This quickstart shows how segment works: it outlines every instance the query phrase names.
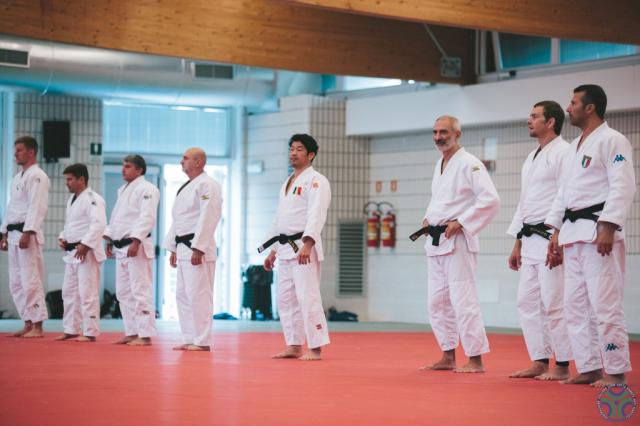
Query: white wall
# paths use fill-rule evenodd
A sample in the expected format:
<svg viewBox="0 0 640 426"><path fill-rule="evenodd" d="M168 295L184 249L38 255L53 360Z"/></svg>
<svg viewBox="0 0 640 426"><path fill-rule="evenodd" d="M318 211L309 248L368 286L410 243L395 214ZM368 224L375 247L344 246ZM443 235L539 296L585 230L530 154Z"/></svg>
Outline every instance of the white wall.
<svg viewBox="0 0 640 426"><path fill-rule="evenodd" d="M609 102L608 111L623 110L640 107L640 64L615 68L595 70L542 77L510 80L486 84L465 86L436 86L432 89L409 93L349 100L347 104L347 126L346 131L348 135L370 135L421 131L429 129L437 116L448 114L457 116L465 126L519 120L528 115L532 105L542 99L555 100L563 106L568 105L573 89L580 84L591 83L600 84L607 93Z"/></svg>
<svg viewBox="0 0 640 426"><path fill-rule="evenodd" d="M71 159L62 159L57 163L43 164L41 158L42 149L39 151L40 165L50 178L49 206L46 220L44 224L45 242L44 258L45 262L45 292L62 288L64 266L61 260L62 255L57 245L57 238L63 226L68 191L64 183L62 172L67 165L77 162L87 163L89 171L89 185L97 192L101 193L102 167L101 157L91 157L90 152L90 142L102 143L102 101L84 98L23 93L15 93L14 98L14 131L13 140L4 141L12 148L15 138L25 135L34 136L42 148L42 124L43 120L69 120L71 124ZM8 268L6 255L0 255L0 310L8 310L10 315L17 315L8 288Z"/></svg>

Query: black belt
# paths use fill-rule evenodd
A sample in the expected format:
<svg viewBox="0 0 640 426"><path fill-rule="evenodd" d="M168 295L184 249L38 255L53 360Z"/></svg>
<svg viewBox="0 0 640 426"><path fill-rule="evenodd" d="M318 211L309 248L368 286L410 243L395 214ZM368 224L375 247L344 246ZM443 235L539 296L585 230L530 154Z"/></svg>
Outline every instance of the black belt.
<svg viewBox="0 0 640 426"><path fill-rule="evenodd" d="M7 224L7 232L14 231L24 232L23 231L23 229L25 224L24 222L22 223Z"/></svg>
<svg viewBox="0 0 640 426"><path fill-rule="evenodd" d="M75 242L73 243L65 243L65 251L67 251L69 252L74 250L82 242Z"/></svg>
<svg viewBox="0 0 640 426"><path fill-rule="evenodd" d="M421 235L427 234L432 237L432 245L439 246L440 238L441 234L445 232L447 228L447 225L434 226L430 225L426 227L424 227L412 234L409 238L413 241L417 240Z"/></svg>
<svg viewBox="0 0 640 426"><path fill-rule="evenodd" d="M112 245L119 249L127 246L133 243L134 238L122 238L124 239L116 240L112 240ZM147 238L151 236L151 233L147 234Z"/></svg>
<svg viewBox="0 0 640 426"><path fill-rule="evenodd" d="M523 227L517 234L517 238L519 241L523 237L530 237L534 234L538 235L548 240L552 239L551 238L551 234L547 231L552 228L548 226L543 223L531 224L523 223Z"/></svg>
<svg viewBox="0 0 640 426"><path fill-rule="evenodd" d="M289 235L281 234L270 239L264 243L257 249L259 254L261 253L276 242L278 242L281 244L290 244L295 254L299 249L295 242L295 241L303 237L304 232L300 232L295 234Z"/></svg>
<svg viewBox="0 0 640 426"><path fill-rule="evenodd" d="M196 234L193 233L184 235L180 236L175 236L175 241L176 245L181 244L183 244L190 248L191 248L191 242L195 236L195 235Z"/></svg>
<svg viewBox="0 0 640 426"><path fill-rule="evenodd" d="M604 209L605 202L588 207L574 211L566 209L562 220L563 224L567 219L572 223L579 219L584 219L591 220L597 222L600 216L593 214L601 211Z"/></svg>

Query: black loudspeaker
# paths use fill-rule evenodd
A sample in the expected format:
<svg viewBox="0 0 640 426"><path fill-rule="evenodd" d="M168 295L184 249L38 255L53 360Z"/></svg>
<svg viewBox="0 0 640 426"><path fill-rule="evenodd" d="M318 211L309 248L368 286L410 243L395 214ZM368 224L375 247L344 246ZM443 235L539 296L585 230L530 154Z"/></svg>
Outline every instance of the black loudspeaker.
<svg viewBox="0 0 640 426"><path fill-rule="evenodd" d="M53 162L60 158L70 158L70 121L43 121L43 156L46 162Z"/></svg>

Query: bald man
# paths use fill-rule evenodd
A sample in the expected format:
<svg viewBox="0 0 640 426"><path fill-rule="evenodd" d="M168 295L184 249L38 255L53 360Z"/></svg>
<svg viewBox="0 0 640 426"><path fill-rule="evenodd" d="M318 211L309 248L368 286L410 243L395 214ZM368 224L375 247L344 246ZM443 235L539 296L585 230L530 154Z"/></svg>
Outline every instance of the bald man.
<svg viewBox="0 0 640 426"><path fill-rule="evenodd" d="M432 182L432 196L423 220L423 228L429 229L425 246L428 263L428 290L430 323L443 354L442 360L423 368L429 370L454 370L461 373L483 373L482 354L489 352L489 346L481 315L475 283L475 275L479 250L478 233L492 221L499 209L499 198L496 190L483 163L460 146L459 140L462 134L458 119L451 116L440 116L433 125L433 137L436 147L443 155L436 165ZM469 359L468 363L460 368L456 368L455 349L460 341Z"/></svg>
<svg viewBox="0 0 640 426"><path fill-rule="evenodd" d="M206 155L201 148L190 148L185 152L181 161L182 169L189 179L178 191L172 211L172 224L165 238L163 247L170 252L170 265L177 269L177 281L176 296L180 325L184 340L184 344L174 347L174 350L197 351L209 351L211 346L211 333L213 309L213 289L216 254L215 232L220 219L222 202L220 185L205 173Z"/></svg>

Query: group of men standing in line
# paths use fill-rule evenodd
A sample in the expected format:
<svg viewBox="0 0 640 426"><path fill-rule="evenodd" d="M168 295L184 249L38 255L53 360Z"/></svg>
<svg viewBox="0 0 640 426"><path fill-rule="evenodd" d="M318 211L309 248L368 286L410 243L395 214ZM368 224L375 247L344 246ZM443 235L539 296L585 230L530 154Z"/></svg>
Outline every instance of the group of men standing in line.
<svg viewBox="0 0 640 426"><path fill-rule="evenodd" d="M116 257L116 293L123 319L125 336L114 343L135 346L148 346L156 332L152 277L152 262L155 252L151 234L156 225L159 189L145 179L146 165L144 158L138 155L128 155L123 159L122 174L125 184L118 189L117 200L107 225L104 199L89 187L89 173L86 165L78 163L67 166L63 171L66 186L71 194L66 205L65 225L58 238L59 247L66 252L63 258L65 266L62 294L64 308L63 319L63 334L54 339L61 341L93 342L100 333L100 313L99 296L101 265L107 257ZM222 201L220 185L205 173L206 154L200 148L191 148L185 152L181 162L183 170L190 179L179 189L173 209L173 223L165 239L164 247L171 252L170 264L178 269L176 298L185 343L174 349L193 351L209 350L213 307L213 278L216 255L215 231L220 218ZM10 291L24 327L13 335L17 337L31 338L44 337L42 322L48 317L43 288L44 267L42 226L47 210L49 178L37 164L38 145L34 138L25 135L15 141L15 160L22 170L12 179L9 206L1 227L0 249L9 251Z"/></svg>
<svg viewBox="0 0 640 426"><path fill-rule="evenodd" d="M623 135L609 127L604 118L607 100L604 90L596 85L578 85L567 109L571 123L583 132L569 145L560 135L565 116L561 106L551 100L535 103L528 120L529 135L537 139L538 147L528 155L523 166L521 196L508 233L517 239L507 263L511 269L521 271L517 305L532 366L510 376L600 386L625 382L625 373L631 370L628 338L622 306L624 279L624 225L636 190L631 145ZM443 356L424 370L452 370L462 373L484 372L482 356L490 351L476 291L476 274L479 245L478 234L498 214L500 198L483 163L460 146L461 130L459 121L453 116L440 116L433 125L433 139L442 156L435 166L431 197L420 229L411 239L427 234L429 320ZM107 240L106 254L117 257L117 296L122 308L126 336L117 343L148 345L155 330L150 263L153 256L150 233L155 223L159 194L157 188L144 180L145 164L141 156L131 155L123 160L123 180L109 225L105 224L104 199L87 187L88 177L85 165L71 165L63 171L72 196L67 203L67 217L59 244L67 253L63 297L65 305L64 333L59 339L95 340L98 330L97 292L100 263L105 256L100 240ZM258 249L260 253L273 245L263 263L268 271L278 262L278 308L287 347L273 358L321 359L321 348L330 342L320 294L320 277L323 254L321 235L331 198L330 182L312 167L319 145L310 135L296 134L289 139L289 159L294 171L280 188L278 208L266 242ZM177 303L184 343L174 350L210 350L213 279L216 254L214 234L221 212L221 187L203 171L206 159L204 151L194 147L186 152L180 164L190 180L179 189L173 209L173 224L162 245L171 252L170 264L178 269ZM14 178L8 213L3 223L1 249L10 251L11 291L25 326L16 336L42 337L42 322L47 316L42 288L42 224L46 211L48 178L36 164L37 144L26 136L15 141L16 160L23 170ZM455 350L460 342L469 360L457 368ZM578 376L569 377L569 360L575 360ZM553 356L556 362L551 370L548 363ZM302 354L305 341L310 351Z"/></svg>
<svg viewBox="0 0 640 426"><path fill-rule="evenodd" d="M64 332L54 340L95 341L100 332L99 294L101 265L107 257L116 257L116 293L124 322L124 336L115 343L133 346L148 346L156 332L152 279L152 260L155 255L151 234L156 225L160 191L145 179L146 163L141 155L128 155L123 159L122 174L125 184L118 189L117 199L107 225L104 199L88 186L89 174L85 164L71 164L63 170L66 185L71 195L67 202L65 225L58 238L59 246L64 251L65 273L62 287ZM289 141L289 156L294 172L283 187L277 214L270 232L274 237L263 248L276 244L265 264L270 270L278 253L281 272L278 276L279 309L288 348L274 358L300 357L305 360L320 359L320 347L329 343L328 330L320 296L320 263L323 259L321 236L331 198L329 181L310 166L319 148L315 139L305 134L295 134ZM189 180L178 189L172 212L172 223L162 245L170 253L169 262L177 271L176 297L180 324L184 342L174 350L210 351L213 308L213 287L217 252L215 234L222 210L222 193L220 185L205 173L206 154L201 148L189 148L180 162ZM11 182L11 195L6 215L0 228L0 250L9 251L10 291L24 327L12 336L28 338L44 337L42 322L48 317L43 288L44 267L42 226L47 212L49 179L37 163L38 144L33 137L25 136L14 141L15 160L21 169ZM307 340L311 350L303 356L301 347ZM294 229L302 230L299 234L285 238ZM296 240L302 243L300 254Z"/></svg>
<svg viewBox="0 0 640 426"><path fill-rule="evenodd" d="M607 102L606 94L600 86L589 84L576 87L567 110L571 124L583 131L570 145L560 135L565 116L561 106L552 101L541 101L534 105L528 120L529 135L537 139L538 145L527 157L522 168L522 183L520 199L508 231L516 240L508 262L510 268L520 272L517 305L524 337L532 365L514 373L509 377L559 381L566 384L589 384L599 387L625 382L625 373L631 370L628 335L623 312L623 299L625 263L624 226L636 191L631 144L622 134L609 127L604 118ZM440 360L424 369L472 373L484 371L482 355L490 351L481 315L475 284L478 249L477 234L497 215L500 199L483 163L459 146L461 131L458 120L450 115L436 119L433 129L434 142L443 155L435 166L431 199L423 221L423 228L412 236L414 240L422 234L427 234L429 316L432 329L443 354ZM463 367L456 367L455 350L460 341L469 360ZM578 374L570 378L569 362L573 358ZM555 365L550 369L549 360L555 356Z"/></svg>

